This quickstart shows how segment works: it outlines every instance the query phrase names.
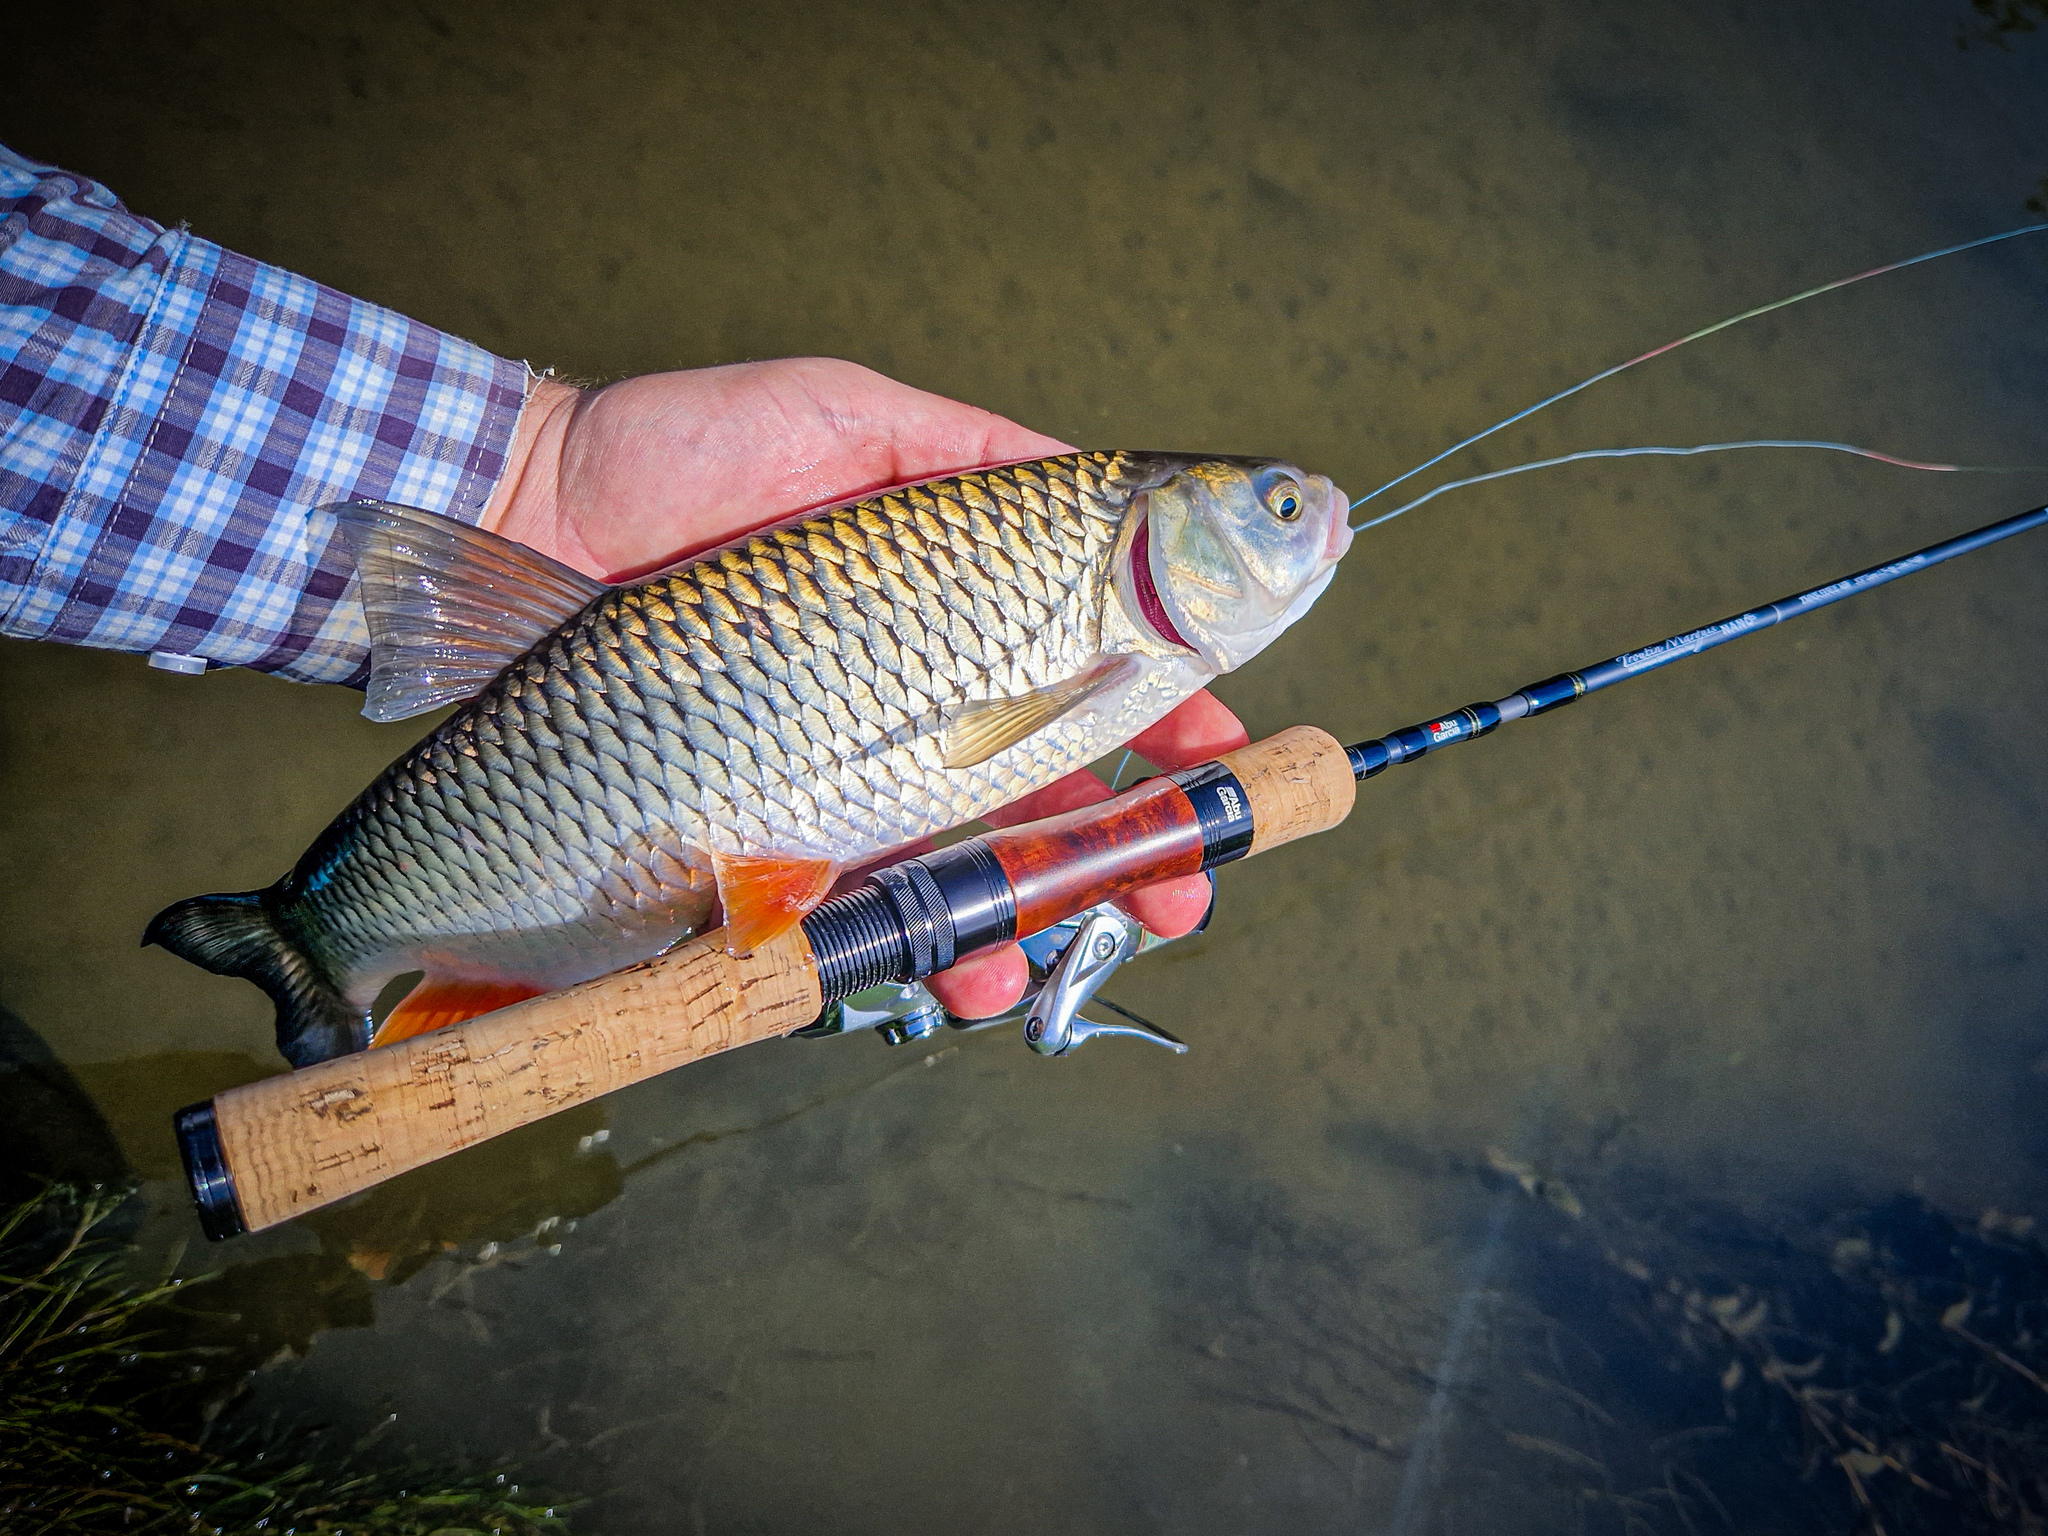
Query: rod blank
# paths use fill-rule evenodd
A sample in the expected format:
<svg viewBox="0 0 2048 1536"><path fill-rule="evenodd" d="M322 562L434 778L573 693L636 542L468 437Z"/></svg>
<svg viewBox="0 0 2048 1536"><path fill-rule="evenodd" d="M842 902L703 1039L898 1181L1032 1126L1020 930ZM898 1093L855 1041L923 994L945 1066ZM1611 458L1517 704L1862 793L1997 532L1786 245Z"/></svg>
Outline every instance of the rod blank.
<svg viewBox="0 0 2048 1536"><path fill-rule="evenodd" d="M1548 712L1592 693L1838 602L2048 523L2048 505L1992 523L1904 556L1580 669L1532 683L1501 699L1471 704L1450 714L1347 747L1352 772L1359 781L1447 746L1476 739L1511 721Z"/></svg>

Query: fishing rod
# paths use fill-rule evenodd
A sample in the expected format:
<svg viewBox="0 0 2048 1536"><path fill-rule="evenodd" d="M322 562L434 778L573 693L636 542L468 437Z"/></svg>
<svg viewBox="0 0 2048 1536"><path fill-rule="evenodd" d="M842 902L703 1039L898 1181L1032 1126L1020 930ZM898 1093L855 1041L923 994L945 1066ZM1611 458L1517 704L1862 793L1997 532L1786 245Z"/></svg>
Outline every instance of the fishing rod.
<svg viewBox="0 0 2048 1536"><path fill-rule="evenodd" d="M699 1058L765 1038L848 1028L848 1012L902 1040L929 1032L930 1010L914 1003L913 984L985 948L1023 938L1045 980L1025 1011L1025 1043L1042 1055L1063 1056L1097 1034L1131 1035L1184 1051L1181 1043L1140 1019L1101 1024L1080 1013L1107 975L1143 943L1135 924L1108 903L1144 884L1208 871L1340 824L1351 811L1357 784L1383 771L1931 567L2048 524L2047 505L1710 624L1348 747L1315 727L1297 726L1198 766L1161 775L1097 805L973 838L887 867L810 912L797 927L744 955L727 954L721 928L640 965L387 1047L348 1055L228 1091L178 1112L175 1127L202 1227L215 1240L272 1226L504 1132ZM847 1004L890 986L912 1005L871 1016Z"/></svg>

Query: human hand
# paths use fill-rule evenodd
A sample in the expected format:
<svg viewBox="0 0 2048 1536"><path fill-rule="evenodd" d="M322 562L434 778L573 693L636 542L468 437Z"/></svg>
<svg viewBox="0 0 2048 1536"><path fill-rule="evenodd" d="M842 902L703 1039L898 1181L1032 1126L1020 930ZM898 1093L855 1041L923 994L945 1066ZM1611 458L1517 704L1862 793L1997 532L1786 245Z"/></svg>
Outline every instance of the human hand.
<svg viewBox="0 0 2048 1536"><path fill-rule="evenodd" d="M602 579L619 581L662 568L788 516L909 481L1069 451L1066 445L983 410L914 389L847 361L806 358L646 375L587 392L543 379L528 401L506 470L481 525ZM1192 765L1249 740L1236 716L1204 690L1133 740L1133 751L1164 770ZM942 1003L961 1018L1000 1013L1021 998L1029 974L1022 950L1012 945L969 960L927 983ZM1209 882L1197 875L1133 891L1121 903L1150 930L1168 938L1192 931L1208 908ZM995 825L1011 825L1108 799L1109 789L1084 769L988 816Z"/></svg>

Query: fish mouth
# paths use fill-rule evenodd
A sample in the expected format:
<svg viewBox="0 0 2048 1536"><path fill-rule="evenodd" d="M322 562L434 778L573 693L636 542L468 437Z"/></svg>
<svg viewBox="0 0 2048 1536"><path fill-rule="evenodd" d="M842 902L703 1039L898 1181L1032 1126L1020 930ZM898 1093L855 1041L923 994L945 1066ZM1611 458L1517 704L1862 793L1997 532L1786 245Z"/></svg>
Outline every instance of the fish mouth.
<svg viewBox="0 0 2048 1536"><path fill-rule="evenodd" d="M1160 639L1200 655L1199 649L1183 636L1173 621L1152 574L1149 544L1149 515L1139 521L1132 540L1129 562L1132 584L1142 618Z"/></svg>
<svg viewBox="0 0 2048 1536"><path fill-rule="evenodd" d="M1332 482L1325 481L1328 488L1329 522L1323 556L1325 562L1334 565L1347 553L1353 541L1354 531L1349 524L1350 503L1344 492Z"/></svg>

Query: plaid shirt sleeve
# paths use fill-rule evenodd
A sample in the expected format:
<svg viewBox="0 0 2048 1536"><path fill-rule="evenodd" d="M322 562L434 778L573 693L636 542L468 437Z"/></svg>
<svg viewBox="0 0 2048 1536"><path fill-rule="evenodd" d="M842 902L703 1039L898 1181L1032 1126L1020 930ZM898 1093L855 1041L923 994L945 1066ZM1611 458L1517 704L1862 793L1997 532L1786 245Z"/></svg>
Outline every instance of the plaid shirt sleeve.
<svg viewBox="0 0 2048 1536"><path fill-rule="evenodd" d="M369 644L346 550L320 505L361 495L417 506L474 523L498 481L529 385L529 370L395 313L131 214L103 186L0 149L0 634L149 653L183 671L209 663L243 665L306 681L361 683Z"/></svg>

